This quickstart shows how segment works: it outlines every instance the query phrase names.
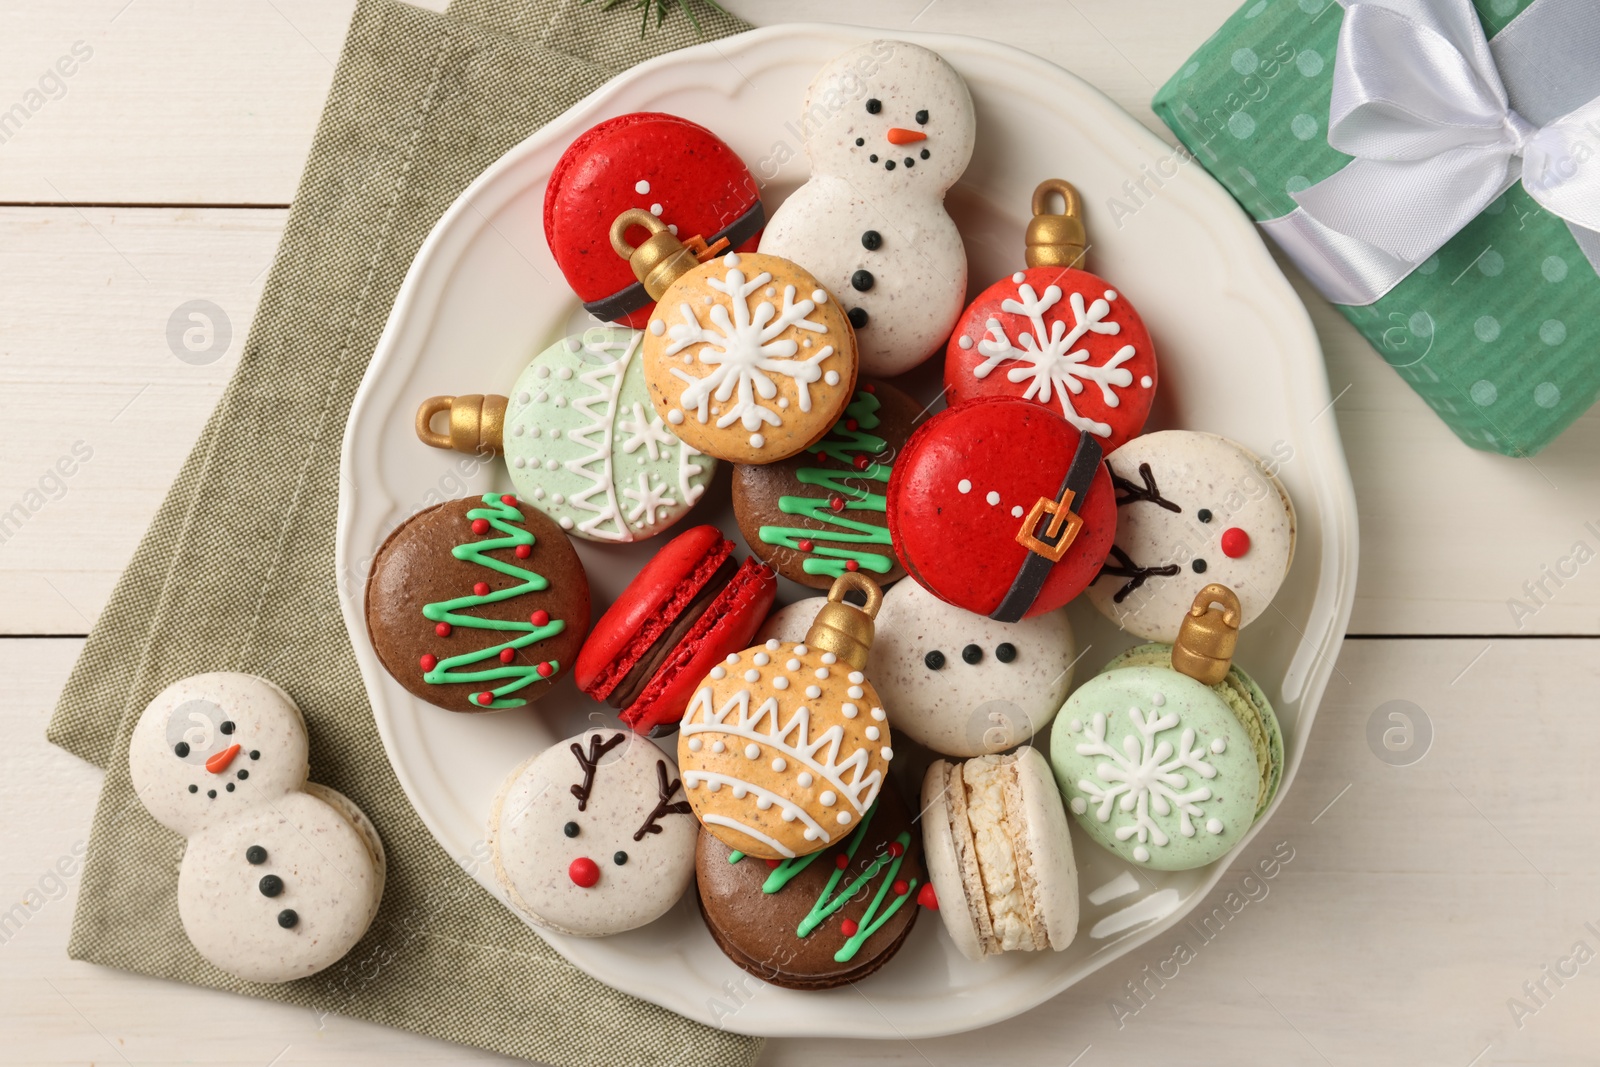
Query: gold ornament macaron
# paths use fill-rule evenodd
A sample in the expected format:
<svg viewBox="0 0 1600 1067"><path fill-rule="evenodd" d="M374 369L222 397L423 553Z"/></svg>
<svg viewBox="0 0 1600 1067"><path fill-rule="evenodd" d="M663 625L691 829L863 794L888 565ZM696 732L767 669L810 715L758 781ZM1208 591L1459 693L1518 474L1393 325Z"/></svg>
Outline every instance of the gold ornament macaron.
<svg viewBox="0 0 1600 1067"><path fill-rule="evenodd" d="M737 851L763 859L782 860L815 853L852 832L877 798L894 756L886 712L864 673L882 593L872 580L854 571L837 579L801 644L772 640L730 656L707 675L691 700L680 726L678 759L686 797L706 830ZM862 609L843 601L851 589L865 595Z"/></svg>
<svg viewBox="0 0 1600 1067"><path fill-rule="evenodd" d="M716 253L696 237L683 243L650 213L635 208L619 215L611 227L612 244L657 304L645 330L642 351L646 378L654 408L674 435L702 453L734 463L763 464L787 459L822 438L842 415L854 392L858 361L854 332L846 313L812 274L788 259L756 253ZM649 237L635 248L625 239L634 228L648 231Z"/></svg>

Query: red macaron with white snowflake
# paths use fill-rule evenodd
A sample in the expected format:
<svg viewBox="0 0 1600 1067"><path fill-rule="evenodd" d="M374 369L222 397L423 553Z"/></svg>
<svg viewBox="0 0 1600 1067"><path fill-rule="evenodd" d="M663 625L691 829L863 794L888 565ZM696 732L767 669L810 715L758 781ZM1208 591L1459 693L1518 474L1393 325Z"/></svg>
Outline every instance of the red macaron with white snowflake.
<svg viewBox="0 0 1600 1067"><path fill-rule="evenodd" d="M1089 271L1056 266L1039 266L1021 270L990 286L967 307L948 343L945 368L948 402L952 407L981 396L1013 396L1047 407L1074 427L1093 436L1108 453L1142 431L1156 392L1157 364L1149 333L1134 307L1113 285Z"/></svg>
<svg viewBox="0 0 1600 1067"><path fill-rule="evenodd" d="M1113 489L1097 439L1033 401L1010 397L983 397L946 410L930 418L912 435L895 464L887 492L887 513L892 542L907 573L941 600L1004 623L1036 616L1063 606L1090 584L1115 539L1117 515Z"/></svg>

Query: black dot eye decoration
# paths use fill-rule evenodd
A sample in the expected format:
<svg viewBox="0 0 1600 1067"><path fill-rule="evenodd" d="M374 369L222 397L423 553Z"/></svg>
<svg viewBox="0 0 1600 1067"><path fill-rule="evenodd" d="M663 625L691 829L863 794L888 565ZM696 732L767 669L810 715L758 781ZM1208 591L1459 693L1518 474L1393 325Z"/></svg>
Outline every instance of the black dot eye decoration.
<svg viewBox="0 0 1600 1067"><path fill-rule="evenodd" d="M579 825L574 821L568 821L563 828L563 832L567 838L574 838L578 836L580 831Z"/></svg>
<svg viewBox="0 0 1600 1067"><path fill-rule="evenodd" d="M851 279L851 285L855 290L864 292L872 289L875 283L874 274L864 269L853 272Z"/></svg>
<svg viewBox="0 0 1600 1067"><path fill-rule="evenodd" d="M298 914L292 909L285 909L279 913L277 920L280 927L287 929L291 929L298 924Z"/></svg>
<svg viewBox="0 0 1600 1067"><path fill-rule="evenodd" d="M252 760L259 760L261 755L259 750L251 750L248 757Z"/></svg>
<svg viewBox="0 0 1600 1067"><path fill-rule="evenodd" d="M946 663L946 658L942 652L938 650L930 650L924 657L924 662L926 667L931 670L937 671L943 669Z"/></svg>
<svg viewBox="0 0 1600 1067"><path fill-rule="evenodd" d="M1213 519L1213 514L1210 509L1200 509L1196 514L1196 518L1203 523L1208 523Z"/></svg>
<svg viewBox="0 0 1600 1067"><path fill-rule="evenodd" d="M249 776L249 771L246 769L241 769L237 772L236 777L241 780L247 779Z"/></svg>
<svg viewBox="0 0 1600 1067"><path fill-rule="evenodd" d="M207 791L207 796L211 799L215 799L217 795L216 789L212 789Z"/></svg>
<svg viewBox="0 0 1600 1067"><path fill-rule="evenodd" d="M267 851L261 846L254 845L247 848L245 855L247 862L253 865L259 865L265 863L268 857Z"/></svg>
<svg viewBox="0 0 1600 1067"><path fill-rule="evenodd" d="M879 158L877 154L871 154L869 157L869 161L873 163L879 162Z"/></svg>
<svg viewBox="0 0 1600 1067"><path fill-rule="evenodd" d="M884 165L886 170L891 171L895 169L896 165L895 160L887 160Z"/></svg>
<svg viewBox="0 0 1600 1067"><path fill-rule="evenodd" d="M174 754L179 758L185 758L189 755L191 750L189 745L185 742L180 741L174 747Z"/></svg>
<svg viewBox="0 0 1600 1067"><path fill-rule="evenodd" d="M976 644L967 644L962 650L961 656L964 662L970 665L974 665L980 662L983 657L983 651L981 647Z"/></svg>
<svg viewBox="0 0 1600 1067"><path fill-rule="evenodd" d="M188 791L193 794L198 792L198 786L193 784L188 786Z"/></svg>
<svg viewBox="0 0 1600 1067"><path fill-rule="evenodd" d="M915 119L919 125L925 125L929 119L929 114L928 110L924 109L916 112Z"/></svg>
<svg viewBox="0 0 1600 1067"><path fill-rule="evenodd" d="M624 851L619 850L614 854L613 859L614 864L621 866L626 864L628 860L628 854Z"/></svg>
<svg viewBox="0 0 1600 1067"><path fill-rule="evenodd" d="M915 166L915 160L910 156L904 158L903 162L907 168L911 168Z"/></svg>
<svg viewBox="0 0 1600 1067"><path fill-rule="evenodd" d="M858 147L864 146L864 138L857 137L854 144Z"/></svg>
<svg viewBox="0 0 1600 1067"><path fill-rule="evenodd" d="M995 650L995 655L998 660L1003 663L1012 663L1017 657L1017 651L1014 645L1008 642L999 644Z"/></svg>
<svg viewBox="0 0 1600 1067"><path fill-rule="evenodd" d="M234 792L236 787L235 784L230 782L225 785L225 790L228 792Z"/></svg>
<svg viewBox="0 0 1600 1067"><path fill-rule="evenodd" d="M1207 569L1208 565L1206 560L1202 558L1197 558L1191 563L1192 568L1195 573L1205 573Z"/></svg>
<svg viewBox="0 0 1600 1067"><path fill-rule="evenodd" d="M925 160L929 158L931 153L928 149L922 149L920 153L921 158Z"/></svg>
<svg viewBox="0 0 1600 1067"><path fill-rule="evenodd" d="M853 328L858 330L866 327L869 321L869 316L865 309L858 307L851 307L848 312L848 318Z"/></svg>
<svg viewBox="0 0 1600 1067"><path fill-rule="evenodd" d="M266 897L272 898L281 894L284 888L284 884L281 878L276 875L269 874L262 877L258 884L259 891Z"/></svg>
<svg viewBox="0 0 1600 1067"><path fill-rule="evenodd" d="M861 242L864 248L870 251L874 251L880 248L882 244L882 236L878 231L872 230L863 231Z"/></svg>
<svg viewBox="0 0 1600 1067"><path fill-rule="evenodd" d="M868 114L878 114L882 109L881 101L875 98L867 99L865 106Z"/></svg>
<svg viewBox="0 0 1600 1067"><path fill-rule="evenodd" d="M219 731L225 735L231 735L236 730L236 724L231 721L224 721L219 726Z"/></svg>

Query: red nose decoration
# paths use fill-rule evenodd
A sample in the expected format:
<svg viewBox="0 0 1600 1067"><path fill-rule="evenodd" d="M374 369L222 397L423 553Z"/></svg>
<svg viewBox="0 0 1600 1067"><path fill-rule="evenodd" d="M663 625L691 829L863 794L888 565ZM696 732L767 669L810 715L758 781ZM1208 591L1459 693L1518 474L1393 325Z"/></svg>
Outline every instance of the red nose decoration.
<svg viewBox="0 0 1600 1067"><path fill-rule="evenodd" d="M1237 527L1225 530L1221 536L1220 545L1223 552L1228 558L1239 558L1247 553L1251 545L1251 540L1247 532Z"/></svg>
<svg viewBox="0 0 1600 1067"><path fill-rule="evenodd" d="M569 876L574 883L582 888L590 888L597 884L600 874L597 864L592 860L586 857L581 857L572 861L569 867Z"/></svg>
<svg viewBox="0 0 1600 1067"><path fill-rule="evenodd" d="M926 134L921 132L902 128L890 128L887 132L887 138L890 143L897 145L911 144L926 139Z"/></svg>
<svg viewBox="0 0 1600 1067"><path fill-rule="evenodd" d="M215 754L206 760L205 766L209 773L218 774L224 773L241 749L240 744L234 744Z"/></svg>
<svg viewBox="0 0 1600 1067"><path fill-rule="evenodd" d="M938 910L938 902L936 893L931 883L925 883L918 892L917 900L920 905L931 910Z"/></svg>

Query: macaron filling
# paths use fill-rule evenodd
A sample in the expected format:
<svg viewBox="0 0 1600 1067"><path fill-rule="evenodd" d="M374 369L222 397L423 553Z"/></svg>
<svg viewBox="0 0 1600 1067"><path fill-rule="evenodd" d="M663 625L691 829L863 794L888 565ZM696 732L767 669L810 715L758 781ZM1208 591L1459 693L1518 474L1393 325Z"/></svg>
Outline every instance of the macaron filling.
<svg viewBox="0 0 1600 1067"><path fill-rule="evenodd" d="M1033 951L1051 946L1039 899L1035 861L1028 848L1025 808L1014 755L988 755L944 767L945 807L968 908L983 955L1012 951Z"/></svg>
<svg viewBox="0 0 1600 1067"><path fill-rule="evenodd" d="M645 653L640 656L635 664L605 697L607 704L616 709L626 709L642 694L663 662L667 660L734 576L739 566L730 554L719 565L692 600L682 608L666 629L659 632Z"/></svg>

